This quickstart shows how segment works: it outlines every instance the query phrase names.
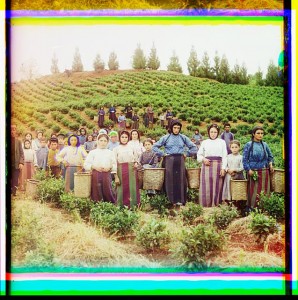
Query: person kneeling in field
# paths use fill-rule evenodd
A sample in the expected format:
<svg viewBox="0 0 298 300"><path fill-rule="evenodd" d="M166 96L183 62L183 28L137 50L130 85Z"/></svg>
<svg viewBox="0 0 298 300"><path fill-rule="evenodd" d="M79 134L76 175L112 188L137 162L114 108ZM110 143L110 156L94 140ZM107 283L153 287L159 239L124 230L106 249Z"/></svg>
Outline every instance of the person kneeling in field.
<svg viewBox="0 0 298 300"><path fill-rule="evenodd" d="M115 174L115 183L118 179L116 172L117 172L117 165L116 158L113 152L107 148L108 143L109 139L108 135L104 133L100 133L97 138L97 148L90 151L87 156L84 165L84 170L88 171L92 170L91 187L91 199L96 202L102 201L116 203L116 196L112 188L112 178L111 173Z"/></svg>

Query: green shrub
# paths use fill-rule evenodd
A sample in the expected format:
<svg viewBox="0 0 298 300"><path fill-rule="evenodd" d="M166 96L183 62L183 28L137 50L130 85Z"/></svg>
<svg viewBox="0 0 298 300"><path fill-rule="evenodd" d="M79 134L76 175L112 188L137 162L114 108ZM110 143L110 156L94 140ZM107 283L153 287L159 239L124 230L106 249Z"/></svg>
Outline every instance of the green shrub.
<svg viewBox="0 0 298 300"><path fill-rule="evenodd" d="M78 211L81 217L86 218L90 215L90 211L95 204L90 198L82 198L74 196L74 194L70 193L65 193L60 196L60 203L61 207L70 212L72 212L76 210Z"/></svg>
<svg viewBox="0 0 298 300"><path fill-rule="evenodd" d="M187 201L190 202L198 203L199 199L199 189L188 189L187 192Z"/></svg>
<svg viewBox="0 0 298 300"><path fill-rule="evenodd" d="M186 205L182 210L181 208L180 212L182 216L183 223L189 225L193 224L193 222L195 219L203 214L203 208L201 205L194 203L190 202L186 204Z"/></svg>
<svg viewBox="0 0 298 300"><path fill-rule="evenodd" d="M58 179L51 177L49 177L42 181L38 184L37 189L37 197L42 203L45 202L53 202L57 204L57 206L59 206L60 196L63 194L65 186L64 182L62 179Z"/></svg>
<svg viewBox="0 0 298 300"><path fill-rule="evenodd" d="M139 217L135 211L128 209L124 207L115 206L114 204L106 202L100 202L95 204L92 208L90 212L90 218L96 225L101 227L107 231L110 235L115 234L120 236L124 236L133 231L133 229L136 225L138 221Z"/></svg>
<svg viewBox="0 0 298 300"><path fill-rule="evenodd" d="M280 220L284 219L285 215L285 211L284 194L272 193L269 195L265 195L264 192L261 192L260 197L259 208L261 211L266 212L271 216L278 220Z"/></svg>
<svg viewBox="0 0 298 300"><path fill-rule="evenodd" d="M224 244L224 236L222 232L217 232L216 228L211 225L200 224L196 226L187 228L183 230L180 239L180 245L175 249L171 251L178 259L182 261L182 264L187 266L190 268L200 268L206 266L206 259L208 255L215 254L216 252L221 250Z"/></svg>
<svg viewBox="0 0 298 300"><path fill-rule="evenodd" d="M233 220L239 216L239 214L236 207L232 205L220 204L222 205L219 205L217 210L211 214L211 216L209 221L217 226L218 229L226 229L227 227L232 221Z"/></svg>
<svg viewBox="0 0 298 300"><path fill-rule="evenodd" d="M37 169L37 170L33 176L33 179L40 180L45 180L47 177L46 171L42 169Z"/></svg>
<svg viewBox="0 0 298 300"><path fill-rule="evenodd" d="M168 214L168 210L172 205L172 204L168 199L165 194L157 194L150 198L150 205L153 210L157 210L158 214L162 216Z"/></svg>
<svg viewBox="0 0 298 300"><path fill-rule="evenodd" d="M170 235L169 231L166 231L166 224L153 218L149 219L144 225L137 228L136 233L136 238L137 242L147 250L150 251L160 250L164 248L169 243L170 239Z"/></svg>
<svg viewBox="0 0 298 300"><path fill-rule="evenodd" d="M258 242L262 242L266 239L268 235L277 231L276 221L273 217L269 216L266 215L262 213L257 209L256 210L256 211L251 213L252 218L250 223L248 225L252 232L254 234L257 236L257 240Z"/></svg>

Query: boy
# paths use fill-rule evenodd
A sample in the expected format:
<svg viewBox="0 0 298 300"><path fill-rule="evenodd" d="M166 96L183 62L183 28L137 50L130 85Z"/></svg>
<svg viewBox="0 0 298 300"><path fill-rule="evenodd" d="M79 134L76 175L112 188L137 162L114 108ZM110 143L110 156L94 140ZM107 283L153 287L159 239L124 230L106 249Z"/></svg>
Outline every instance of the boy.
<svg viewBox="0 0 298 300"><path fill-rule="evenodd" d="M109 134L110 141L109 142L107 148L110 150L112 150L119 145L118 137L118 133L115 131L111 131Z"/></svg>
<svg viewBox="0 0 298 300"><path fill-rule="evenodd" d="M62 133L60 133L57 135L58 143L57 149L60 151L65 147L65 135Z"/></svg>
<svg viewBox="0 0 298 300"><path fill-rule="evenodd" d="M230 129L231 127L229 123L225 123L224 126L224 132L221 134L220 138L224 140L226 142L226 146L227 148L228 154L231 154L232 153L230 147L230 145L229 147L231 141L234 140L234 136L233 133L230 132Z"/></svg>
<svg viewBox="0 0 298 300"><path fill-rule="evenodd" d="M56 159L56 154L59 153L58 146L58 139L56 138L51 138L50 141L50 148L48 152L48 169L50 176L54 176L55 178L59 179L61 175L61 171L60 164Z"/></svg>
<svg viewBox="0 0 298 300"><path fill-rule="evenodd" d="M41 170L45 170L47 169L47 165L48 151L47 142L45 137L42 137L40 140L40 147L37 151L36 149L36 153L38 168Z"/></svg>

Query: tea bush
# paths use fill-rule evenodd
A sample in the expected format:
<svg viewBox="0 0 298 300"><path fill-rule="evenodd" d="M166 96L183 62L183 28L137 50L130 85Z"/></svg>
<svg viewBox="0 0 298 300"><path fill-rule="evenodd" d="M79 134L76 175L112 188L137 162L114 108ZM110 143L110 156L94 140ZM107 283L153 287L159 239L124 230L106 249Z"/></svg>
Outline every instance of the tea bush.
<svg viewBox="0 0 298 300"><path fill-rule="evenodd" d="M166 247L170 240L170 235L169 231L166 230L166 224L153 218L152 218L146 222L143 226L139 226L136 231L136 238L137 242L147 250L149 251L153 251L160 250Z"/></svg>
<svg viewBox="0 0 298 300"><path fill-rule="evenodd" d="M157 194L150 198L150 205L153 210L157 210L158 214L162 216L167 215L169 211L168 210L172 205L170 201L168 199L165 194Z"/></svg>
<svg viewBox="0 0 298 300"><path fill-rule="evenodd" d="M210 222L216 225L218 229L226 229L227 227L232 221L233 220L239 216L239 214L236 207L232 205L230 205L222 204L218 206L218 210L217 210L211 214Z"/></svg>
<svg viewBox="0 0 298 300"><path fill-rule="evenodd" d="M183 265L185 265L190 268L200 268L206 266L206 260L208 255L213 254L222 249L224 244L224 236L222 232L218 232L215 227L209 224L200 224L194 227L189 227L183 230L180 239L180 245L176 249L172 250L174 256L181 260Z"/></svg>
<svg viewBox="0 0 298 300"><path fill-rule="evenodd" d="M40 203L47 202L53 202L57 204L57 206L59 206L60 198L64 191L65 185L63 180L62 179L58 179L51 177L49 177L39 183L37 187L37 197L42 202Z"/></svg>
<svg viewBox="0 0 298 300"><path fill-rule="evenodd" d="M201 205L190 202L186 204L186 205L182 210L181 208L180 212L182 216L183 223L189 225L193 224L193 222L195 219L203 214L203 208Z"/></svg>
<svg viewBox="0 0 298 300"><path fill-rule="evenodd" d="M198 203L199 199L199 189L188 189L187 192L187 201L190 202Z"/></svg>
<svg viewBox="0 0 298 300"><path fill-rule="evenodd" d="M284 219L285 215L285 210L284 195L282 194L275 193L271 193L271 195L266 195L262 192L260 195L259 208L261 211L266 212L271 216L278 220L280 220Z"/></svg>
<svg viewBox="0 0 298 300"><path fill-rule="evenodd" d="M115 234L120 236L124 236L129 233L133 231L134 227L138 224L139 216L135 210L130 210L124 207L115 206L113 203L105 202L100 202L95 204L92 208L90 212L90 218L96 225L101 227L107 231L110 235Z"/></svg>
<svg viewBox="0 0 298 300"><path fill-rule="evenodd" d="M251 230L253 234L257 235L257 240L258 242L262 242L266 239L268 235L272 233L277 232L277 226L276 221L272 216L268 216L262 213L260 210L257 209L253 212L251 212L252 219L248 226Z"/></svg>

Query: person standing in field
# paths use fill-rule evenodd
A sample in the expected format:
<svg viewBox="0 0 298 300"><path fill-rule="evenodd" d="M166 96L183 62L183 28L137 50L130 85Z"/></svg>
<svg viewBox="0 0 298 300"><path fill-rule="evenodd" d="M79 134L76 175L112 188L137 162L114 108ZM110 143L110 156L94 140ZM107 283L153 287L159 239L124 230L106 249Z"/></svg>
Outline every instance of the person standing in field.
<svg viewBox="0 0 298 300"><path fill-rule="evenodd" d="M69 192L74 190L74 173L81 171L83 167L84 161L87 157L87 153L83 147L80 147L79 137L73 134L68 137L68 146L62 149L56 156L58 162L63 162L65 169L65 192Z"/></svg>
<svg viewBox="0 0 298 300"><path fill-rule="evenodd" d="M165 169L165 176L164 185L166 194L169 200L173 205L178 206L186 204L187 192L187 181L185 163L185 157L195 155L197 151L196 145L190 141L188 137L180 133L182 126L181 122L176 119L171 122L169 129L169 134L162 136L157 142L153 144L152 150L159 155L157 156L163 157L163 165ZM162 147L164 147L164 151L159 150Z"/></svg>
<svg viewBox="0 0 298 300"><path fill-rule="evenodd" d="M138 177L137 169L138 163L138 157L134 150L128 143L130 135L128 131L124 130L119 133L119 139L120 145L114 148L113 151L115 155L117 163L117 173L119 181L116 182L117 186L117 205L121 206L125 206L129 208L138 207L140 203L140 197Z"/></svg>
<svg viewBox="0 0 298 300"><path fill-rule="evenodd" d="M48 164L48 166L47 170L49 174L57 179L61 178L61 171L60 162L58 162L56 156L59 152L58 145L58 139L54 138L51 138L49 147L47 160Z"/></svg>
<svg viewBox="0 0 298 300"><path fill-rule="evenodd" d="M114 203L116 202L116 198L112 186L112 173L116 177L114 182L118 182L117 171L117 164L114 152L106 148L109 140L108 135L104 133L100 133L97 138L97 148L90 151L87 156L84 165L85 171L92 171L91 184L91 199L95 202L104 201Z"/></svg>
<svg viewBox="0 0 298 300"><path fill-rule="evenodd" d="M139 128L139 117L135 111L132 117L132 121L133 121L132 125L132 129L134 129L138 130Z"/></svg>
<svg viewBox="0 0 298 300"><path fill-rule="evenodd" d="M20 176L20 172L22 171L24 164L24 153L22 145L22 143L17 137L17 127L14 123L11 126L11 151L10 155L11 161L11 176L10 180L11 188L11 194L16 197L16 193L18 186L18 181Z"/></svg>
<svg viewBox="0 0 298 300"><path fill-rule="evenodd" d="M168 109L166 113L167 126L166 127L168 130L170 127L170 125L173 118L173 115L170 109Z"/></svg>
<svg viewBox="0 0 298 300"><path fill-rule="evenodd" d="M232 200L231 198L230 183L231 179L236 180L243 180L244 178L243 172L244 168L243 167L242 156L240 153L240 143L238 140L234 140L230 142L230 148L232 153L227 156L227 162L226 173L224 181L223 190L223 201L227 200L228 201Z"/></svg>
<svg viewBox="0 0 298 300"><path fill-rule="evenodd" d="M34 140L35 144L38 150L39 147L40 149L40 143L41 139L43 136L43 132L40 130L38 130L37 133L37 135L35 139Z"/></svg>
<svg viewBox="0 0 298 300"><path fill-rule="evenodd" d="M88 154L91 150L92 150L96 148L97 147L97 143L93 141L93 137L92 134L88 134L87 136L87 140L84 144L84 148Z"/></svg>
<svg viewBox="0 0 298 300"><path fill-rule="evenodd" d="M33 138L31 133L29 132L28 131L25 135L24 141L23 144L23 149L24 147L24 143L27 139L28 140L30 141L31 149L33 149L35 152L38 148L38 147L34 141L33 143Z"/></svg>
<svg viewBox="0 0 298 300"><path fill-rule="evenodd" d="M108 111L109 113L109 118L112 122L113 120L114 125L117 121L116 113L116 109L113 105L112 103L111 106L110 106Z"/></svg>
<svg viewBox="0 0 298 300"><path fill-rule="evenodd" d="M219 138L219 133L220 127L216 124L211 124L207 129L208 134L209 138L202 141L202 142L197 154L197 159L200 164L202 161L202 166L200 176L199 203L204 207L217 206L222 203L223 181L224 181L225 171L227 164L227 152L226 145L225 141Z"/></svg>
<svg viewBox="0 0 298 300"><path fill-rule="evenodd" d="M192 137L195 141L195 144L197 145L198 149L200 145L203 140L203 136L200 134L199 129L196 129Z"/></svg>
<svg viewBox="0 0 298 300"><path fill-rule="evenodd" d="M87 136L86 129L83 127L79 129L79 134L78 139L79 137L79 143L80 145L84 145L84 143L85 143L87 139Z"/></svg>
<svg viewBox="0 0 298 300"><path fill-rule="evenodd" d="M263 192L266 194L270 194L270 173L272 174L274 172L273 165L274 159L271 151L267 143L263 141L264 131L263 127L257 126L252 129L251 141L247 142L244 146L243 151L243 163L244 169L247 173L248 185L247 192L248 190L247 209L248 210L254 209L257 206L260 199L260 193Z"/></svg>
<svg viewBox="0 0 298 300"><path fill-rule="evenodd" d="M137 156L137 161L138 161L141 155L145 150L145 149L141 141L140 140L140 134L138 130L134 129L130 131L130 139L128 143L128 145L132 147Z"/></svg>
<svg viewBox="0 0 298 300"><path fill-rule="evenodd" d="M126 119L132 119L133 111L132 105L130 103L125 107L125 111L126 115L125 114Z"/></svg>
<svg viewBox="0 0 298 300"><path fill-rule="evenodd" d="M98 126L99 128L103 128L104 126L104 121L105 113L104 108L105 107L101 106L98 112Z"/></svg>
<svg viewBox="0 0 298 300"><path fill-rule="evenodd" d="M118 133L115 131L111 131L109 134L109 138L108 149L111 150L112 150L119 145L118 137Z"/></svg>
<svg viewBox="0 0 298 300"><path fill-rule="evenodd" d="M234 134L230 132L231 126L229 123L225 123L224 126L224 130L220 136L220 138L224 140L226 144L227 152L229 154L231 154L232 153L230 147L230 145L229 147L231 141L234 140Z"/></svg>
<svg viewBox="0 0 298 300"><path fill-rule="evenodd" d="M44 170L44 172L47 168L48 161L47 163L48 156L48 153L49 149L47 145L47 141L45 137L42 137L40 143L40 147L36 152L37 161L38 167L40 170Z"/></svg>
<svg viewBox="0 0 298 300"><path fill-rule="evenodd" d="M126 128L126 118L123 113L124 112L120 112L120 114L118 118L118 126L120 130L122 130Z"/></svg>

